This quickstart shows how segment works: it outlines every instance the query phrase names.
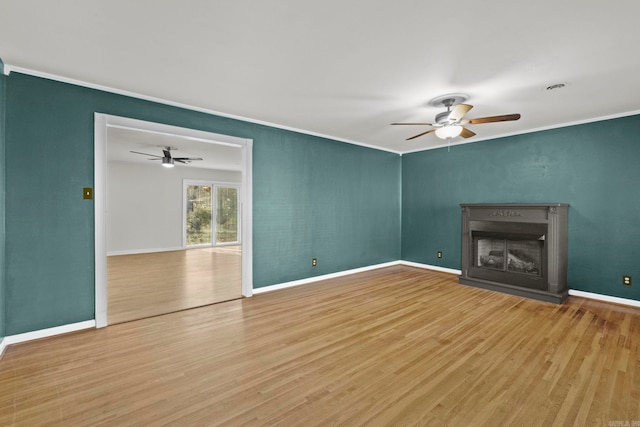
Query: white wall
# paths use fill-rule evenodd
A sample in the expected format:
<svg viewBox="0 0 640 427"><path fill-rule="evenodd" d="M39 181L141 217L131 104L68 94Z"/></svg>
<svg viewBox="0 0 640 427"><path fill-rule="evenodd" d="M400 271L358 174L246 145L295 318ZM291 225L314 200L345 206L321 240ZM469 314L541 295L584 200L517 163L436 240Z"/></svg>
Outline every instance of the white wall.
<svg viewBox="0 0 640 427"><path fill-rule="evenodd" d="M165 168L156 163L150 165L122 162L107 162L107 254L145 252L182 248L183 188L183 179L203 180L241 184L241 172L210 170L178 165L171 169Z"/></svg>

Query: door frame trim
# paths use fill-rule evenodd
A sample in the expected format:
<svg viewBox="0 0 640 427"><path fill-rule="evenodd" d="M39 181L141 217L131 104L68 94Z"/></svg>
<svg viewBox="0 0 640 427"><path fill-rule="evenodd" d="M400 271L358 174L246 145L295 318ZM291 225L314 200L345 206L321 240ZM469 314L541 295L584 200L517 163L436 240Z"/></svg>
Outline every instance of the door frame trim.
<svg viewBox="0 0 640 427"><path fill-rule="evenodd" d="M107 179L107 128L111 127L156 133L182 136L208 143L212 143L242 148L242 175L240 200L242 237L243 241L242 256L242 296L249 297L253 295L252 244L252 153L253 140L181 127L94 112L94 217L95 239L95 319L97 329L108 325L107 314L107 244L106 215L107 201L106 197Z"/></svg>

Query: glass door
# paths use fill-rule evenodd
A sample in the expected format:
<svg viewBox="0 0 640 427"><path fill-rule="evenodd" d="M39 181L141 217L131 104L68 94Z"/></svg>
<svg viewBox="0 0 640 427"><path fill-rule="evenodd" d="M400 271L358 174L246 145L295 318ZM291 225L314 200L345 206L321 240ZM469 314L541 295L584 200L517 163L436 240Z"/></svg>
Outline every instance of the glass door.
<svg viewBox="0 0 640 427"><path fill-rule="evenodd" d="M212 231L211 227L212 221L212 187L209 185L199 185L195 184L186 186L186 246L212 245Z"/></svg>
<svg viewBox="0 0 640 427"><path fill-rule="evenodd" d="M184 230L184 242L186 247L234 245L240 244L240 235L239 186L209 182L185 181L184 188L185 217Z"/></svg>
<svg viewBox="0 0 640 427"><path fill-rule="evenodd" d="M215 186L216 200L216 244L235 244L239 243L238 222L239 224L238 197L238 188L232 187Z"/></svg>

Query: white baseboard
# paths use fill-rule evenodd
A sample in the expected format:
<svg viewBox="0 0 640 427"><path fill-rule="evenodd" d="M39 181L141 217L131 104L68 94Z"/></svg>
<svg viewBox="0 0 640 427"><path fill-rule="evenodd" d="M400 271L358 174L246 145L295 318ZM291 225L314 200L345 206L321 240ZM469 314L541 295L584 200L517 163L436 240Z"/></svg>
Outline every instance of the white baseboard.
<svg viewBox="0 0 640 427"><path fill-rule="evenodd" d="M640 307L640 301L636 300L628 299L606 295L569 289L568 293L571 295L591 299L636 307ZM461 274L461 270L457 270L424 264L401 260L398 264L445 272L448 273L459 275Z"/></svg>
<svg viewBox="0 0 640 427"><path fill-rule="evenodd" d="M451 274L460 275L462 270L453 269L425 264L402 260L385 263L329 274L274 285L253 289L253 294L258 294L272 291L311 283L319 281L348 275L371 270L386 267L397 265L402 265L432 270ZM586 298L636 307L640 307L640 301L587 292L569 289L569 295L572 295Z"/></svg>
<svg viewBox="0 0 640 427"><path fill-rule="evenodd" d="M0 356L2 355L6 347L10 345L19 343L48 337L91 328L95 328L96 324L95 320L91 320L85 321L35 331L9 336L4 337L0 343Z"/></svg>
<svg viewBox="0 0 640 427"><path fill-rule="evenodd" d="M569 289L569 295L602 301L625 305L636 307L640 307L640 301L617 297L594 293Z"/></svg>
<svg viewBox="0 0 640 427"><path fill-rule="evenodd" d="M292 281L253 289L253 295L277 290L297 286L325 280L349 275L381 268L398 265L400 261L394 261L390 262L384 263L339 272Z"/></svg>
<svg viewBox="0 0 640 427"><path fill-rule="evenodd" d="M396 265L403 265L416 267L454 274L461 274L461 271L442 267L400 260L363 267L319 276L317 276L299 280L253 289L253 294L258 294L291 287L312 283L319 281L345 276L353 274Z"/></svg>
<svg viewBox="0 0 640 427"><path fill-rule="evenodd" d="M431 270L458 275L461 275L461 270L452 269L443 267L419 263L408 261L400 260L397 264L403 265L421 268Z"/></svg>
<svg viewBox="0 0 640 427"><path fill-rule="evenodd" d="M111 251L107 252L107 256L127 255L138 254L152 253L161 252L176 251L185 250L185 247L180 246L178 247L162 248L140 249L127 250L117 251Z"/></svg>
<svg viewBox="0 0 640 427"><path fill-rule="evenodd" d="M404 265L453 274L460 275L462 271L458 270L401 260L390 262L323 275L254 289L252 294L258 294L320 281L396 265ZM0 357L9 345L57 335L96 327L95 319L81 322L35 331L4 337L4 339L0 339ZM569 295L591 299L636 307L640 307L640 301L617 297L569 289Z"/></svg>

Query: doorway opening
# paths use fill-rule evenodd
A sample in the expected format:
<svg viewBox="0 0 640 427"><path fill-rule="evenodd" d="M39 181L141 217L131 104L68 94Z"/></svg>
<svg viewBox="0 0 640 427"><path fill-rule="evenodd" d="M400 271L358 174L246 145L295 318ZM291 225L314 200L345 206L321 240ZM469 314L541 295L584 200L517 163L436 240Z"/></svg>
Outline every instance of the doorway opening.
<svg viewBox="0 0 640 427"><path fill-rule="evenodd" d="M218 283L230 283L227 265L234 265L238 296L252 296L251 186L252 140L127 118L95 113L95 259L96 273L95 304L96 326L103 327L112 322L108 316L109 301L114 301L115 293L109 294L109 276L112 265L129 263L129 267L119 271L113 278L127 270L139 275L132 283L141 283L162 295L162 289L158 290L159 281L154 280L155 269L150 263L168 267L170 262L175 268L167 270L180 277L190 276L191 284L182 290L182 294L188 294L190 289L195 288L213 298L211 289L202 288L215 279ZM209 191L219 192L209 207L212 242L202 245L187 245L184 236L188 214L182 189L186 181L207 180L221 190L210 185ZM206 170L207 159L221 159L226 151L234 153L238 178L230 182L208 179L212 173ZM136 146L111 144L110 134L134 136ZM166 168L166 147L173 146L170 152L176 160L175 167ZM202 162L176 162L184 156ZM171 292L161 297L168 301L175 299ZM130 172L136 162L140 171ZM137 189L116 190L138 185ZM209 155L207 150L219 150L213 155ZM224 266L224 273L218 273L219 266ZM157 198L149 199L152 193L157 193ZM132 285L128 284L120 289L127 289ZM202 300L194 296L190 299ZM155 154L165 152L164 156Z"/></svg>

